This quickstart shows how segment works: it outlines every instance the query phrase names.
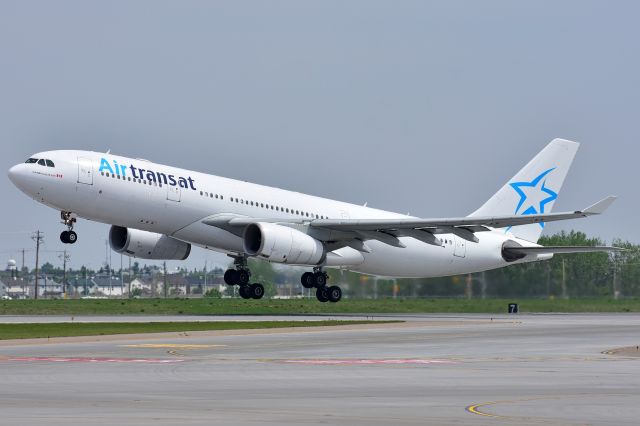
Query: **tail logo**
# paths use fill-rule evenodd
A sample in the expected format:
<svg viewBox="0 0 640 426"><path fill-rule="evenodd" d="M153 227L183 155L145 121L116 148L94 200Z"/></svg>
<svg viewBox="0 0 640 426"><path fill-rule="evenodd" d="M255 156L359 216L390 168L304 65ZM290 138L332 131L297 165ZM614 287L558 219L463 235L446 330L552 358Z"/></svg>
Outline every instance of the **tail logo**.
<svg viewBox="0 0 640 426"><path fill-rule="evenodd" d="M546 178L548 174L555 170L555 167L545 171L529 182L513 182L509 184L520 197L518 204L515 210L515 214L525 215L540 214L545 213L545 206L557 199L558 193L546 187ZM544 223L540 221L539 225L544 229Z"/></svg>

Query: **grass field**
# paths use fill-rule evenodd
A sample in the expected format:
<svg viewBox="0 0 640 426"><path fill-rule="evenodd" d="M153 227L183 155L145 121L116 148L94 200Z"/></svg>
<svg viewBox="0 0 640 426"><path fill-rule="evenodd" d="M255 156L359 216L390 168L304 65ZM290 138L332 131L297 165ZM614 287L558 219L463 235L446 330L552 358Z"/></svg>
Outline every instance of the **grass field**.
<svg viewBox="0 0 640 426"><path fill-rule="evenodd" d="M59 337L149 333L224 330L258 329L296 327L331 326L392 322L390 321L268 321L246 322L167 322L141 323L36 323L0 324L0 340L16 339Z"/></svg>
<svg viewBox="0 0 640 426"><path fill-rule="evenodd" d="M127 300L113 299L63 300L16 300L0 301L0 315L115 315L124 314L179 315L272 314L344 314L371 313L506 313L508 302L519 302L520 312L574 312L640 312L640 299L613 300L604 298L596 299L493 299L382 299L375 300L363 299L345 299L337 303L320 303L314 299L276 300L204 299L131 299Z"/></svg>

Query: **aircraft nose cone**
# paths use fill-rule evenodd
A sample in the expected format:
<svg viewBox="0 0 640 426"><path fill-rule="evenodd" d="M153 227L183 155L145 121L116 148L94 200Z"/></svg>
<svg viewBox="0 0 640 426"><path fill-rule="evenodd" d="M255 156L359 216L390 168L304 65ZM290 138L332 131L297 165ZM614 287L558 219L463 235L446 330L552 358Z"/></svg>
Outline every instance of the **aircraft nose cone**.
<svg viewBox="0 0 640 426"><path fill-rule="evenodd" d="M22 165L15 165L9 169L8 174L9 179L15 184L16 184L16 181L20 172L20 166Z"/></svg>

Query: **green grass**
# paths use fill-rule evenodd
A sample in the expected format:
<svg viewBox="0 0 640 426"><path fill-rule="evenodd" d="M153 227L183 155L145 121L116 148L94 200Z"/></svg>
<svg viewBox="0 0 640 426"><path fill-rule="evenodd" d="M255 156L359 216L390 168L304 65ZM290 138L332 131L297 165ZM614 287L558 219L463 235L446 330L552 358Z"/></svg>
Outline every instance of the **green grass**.
<svg viewBox="0 0 640 426"><path fill-rule="evenodd" d="M380 299L376 300L362 299L344 299L338 303L320 303L314 299L294 300L195 299L137 299L125 300L113 299L61 300L18 300L0 301L0 315L110 315L139 314L162 315L168 314L179 315L219 315L236 314L240 315L285 314L345 314L368 313L505 313L509 302L519 302L521 312L640 312L640 298L617 300L602 298L568 299L514 299Z"/></svg>
<svg viewBox="0 0 640 426"><path fill-rule="evenodd" d="M269 321L247 322L170 322L136 323L129 322L119 323L34 323L0 324L0 340L15 339L102 335L152 333L223 330L263 329L270 328L300 327L331 326L393 322L393 321L328 321Z"/></svg>

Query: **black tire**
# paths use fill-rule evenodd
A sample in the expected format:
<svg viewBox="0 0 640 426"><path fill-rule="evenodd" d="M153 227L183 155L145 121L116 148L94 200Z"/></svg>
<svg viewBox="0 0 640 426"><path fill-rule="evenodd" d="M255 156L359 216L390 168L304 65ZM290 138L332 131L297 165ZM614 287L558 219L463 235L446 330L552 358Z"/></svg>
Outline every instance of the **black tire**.
<svg viewBox="0 0 640 426"><path fill-rule="evenodd" d="M70 231L69 230L67 240L68 238L68 243L72 244L76 243L77 239L77 235L74 231Z"/></svg>
<svg viewBox="0 0 640 426"><path fill-rule="evenodd" d="M316 294L317 300L323 303L329 301L329 295L328 288L325 286L317 289Z"/></svg>
<svg viewBox="0 0 640 426"><path fill-rule="evenodd" d="M248 271L246 270L240 270L238 271L237 272L237 283L240 285L246 285L249 283L250 275Z"/></svg>
<svg viewBox="0 0 640 426"><path fill-rule="evenodd" d="M315 283L314 274L311 272L306 272L302 275L301 279L301 283L303 287L309 289L315 287Z"/></svg>
<svg viewBox="0 0 640 426"><path fill-rule="evenodd" d="M251 297L254 299L261 299L264 295L264 288L262 284L256 283L249 286Z"/></svg>
<svg viewBox="0 0 640 426"><path fill-rule="evenodd" d="M341 300L342 294L341 288L337 286L332 286L328 288L328 297L329 301L335 303Z"/></svg>
<svg viewBox="0 0 640 426"><path fill-rule="evenodd" d="M228 269L227 271L226 269L224 276L224 280L226 284L232 286L237 284L237 271L233 269Z"/></svg>
<svg viewBox="0 0 640 426"><path fill-rule="evenodd" d="M60 241L65 244L69 244L69 241L68 236L69 232L67 231L62 231L60 235Z"/></svg>
<svg viewBox="0 0 640 426"><path fill-rule="evenodd" d="M239 291L240 296L244 299L249 299L252 297L251 294L250 286L245 285L241 285L243 286L240 286Z"/></svg>
<svg viewBox="0 0 640 426"><path fill-rule="evenodd" d="M325 286L327 281L327 277L325 273L321 272L317 273L315 273L314 276L315 285L318 289Z"/></svg>

